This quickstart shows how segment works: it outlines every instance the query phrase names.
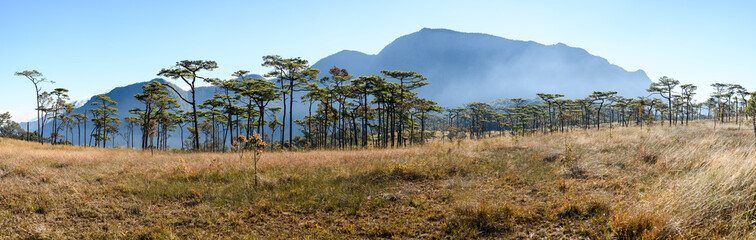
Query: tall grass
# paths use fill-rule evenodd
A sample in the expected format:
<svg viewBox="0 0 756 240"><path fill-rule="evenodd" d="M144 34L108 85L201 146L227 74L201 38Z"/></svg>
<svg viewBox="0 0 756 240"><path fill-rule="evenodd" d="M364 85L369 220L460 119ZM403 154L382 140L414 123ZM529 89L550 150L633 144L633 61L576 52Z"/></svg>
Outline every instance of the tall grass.
<svg viewBox="0 0 756 240"><path fill-rule="evenodd" d="M616 128L612 130L587 130L512 138L507 137L452 142L435 142L407 148L342 151L278 152L265 153L258 166L260 185L254 186L252 159L239 160L234 153L207 153L145 152L133 150L41 145L8 139L0 140L0 238L135 238L140 239L205 238L612 238L620 239L707 238L755 238L753 224L756 219L756 155L752 136L747 129L725 124L714 129L708 122L694 122L691 126L638 128Z"/></svg>

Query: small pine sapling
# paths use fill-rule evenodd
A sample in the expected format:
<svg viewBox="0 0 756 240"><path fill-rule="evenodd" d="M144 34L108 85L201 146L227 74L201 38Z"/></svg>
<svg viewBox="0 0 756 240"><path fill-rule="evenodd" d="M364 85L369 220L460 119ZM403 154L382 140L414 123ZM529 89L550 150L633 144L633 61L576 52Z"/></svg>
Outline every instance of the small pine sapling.
<svg viewBox="0 0 756 240"><path fill-rule="evenodd" d="M262 137L258 134L254 134L248 137L241 135L237 136L237 141L235 141L233 145L234 149L239 152L240 162L242 161L245 149L249 148L254 151L254 181L256 186L258 183L257 172L257 164L261 157L267 144L263 141Z"/></svg>
<svg viewBox="0 0 756 240"><path fill-rule="evenodd" d="M262 138L259 134L255 134L249 138L248 145L250 145L254 150L254 173L255 185L259 184L258 183L257 172L257 164L260 159L261 161L261 157L263 152L266 145Z"/></svg>

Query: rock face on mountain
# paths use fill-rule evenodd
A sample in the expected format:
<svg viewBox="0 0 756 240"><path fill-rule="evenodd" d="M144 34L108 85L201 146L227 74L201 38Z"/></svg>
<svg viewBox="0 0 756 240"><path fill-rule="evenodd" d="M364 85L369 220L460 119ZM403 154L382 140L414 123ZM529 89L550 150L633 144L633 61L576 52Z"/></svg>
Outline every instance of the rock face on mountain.
<svg viewBox="0 0 756 240"><path fill-rule="evenodd" d="M546 45L530 41L517 41L485 34L459 32L443 29L426 29L398 38L375 55L370 55L359 52L345 50L327 57L312 65L325 74L332 67L346 68L353 75L379 75L381 70L392 70L415 71L427 77L430 84L419 89L420 96L437 101L442 106L452 107L475 101L488 102L501 98L532 98L539 92L564 94L568 98L582 98L595 91L618 91L621 96L636 97L644 94L651 81L643 71L628 72L620 67L609 63L606 59L593 55L580 48L570 47L564 44Z"/></svg>

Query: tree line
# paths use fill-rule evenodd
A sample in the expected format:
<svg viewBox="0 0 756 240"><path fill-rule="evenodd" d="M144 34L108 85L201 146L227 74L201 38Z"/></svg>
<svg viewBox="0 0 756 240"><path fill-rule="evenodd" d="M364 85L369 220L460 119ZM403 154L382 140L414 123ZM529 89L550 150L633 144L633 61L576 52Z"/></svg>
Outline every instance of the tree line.
<svg viewBox="0 0 756 240"><path fill-rule="evenodd" d="M218 68L217 62L203 60L179 61L174 66L160 70L157 75L186 84L189 93L186 97L172 85L153 81L143 86L142 92L134 96L142 106L128 110L130 116L121 119L118 115L118 103L104 95L97 95L90 100L92 107L83 114L73 113L74 107L68 100L68 90L60 88L50 92L42 91L42 83L53 83L36 70L17 72L16 75L25 77L34 85L37 99L37 132L24 134L24 139L42 143L84 145L106 147L109 141L113 148L117 137L124 139L128 148L155 149L170 150L168 140L173 134L180 133L181 149L200 151L228 151L238 136L259 134L270 148L293 150L297 148L336 148L393 147L425 142L432 134L426 131L425 124L430 112L440 112L441 108L432 100L419 98L415 90L427 84L425 76L409 71L382 71L381 75L353 76L345 69L334 67L323 77L318 69L310 68L307 60L270 55L263 57L262 66L272 69L264 76L269 79L250 77L248 70L238 70L229 79L207 78L202 73ZM212 98L199 102L195 93L197 85L202 82L216 86L218 90ZM302 119L294 119L295 101L307 103L309 113ZM182 110L179 101L188 104L192 110ZM43 136L46 127L52 125L49 136ZM294 135L295 124L302 129L300 134ZM273 139L274 131L280 131L277 139ZM272 102L281 103L281 107L274 107ZM74 131L78 132L77 139L73 139ZM266 135L266 128L273 130ZM169 92L175 92L174 99ZM134 135L142 136L135 140Z"/></svg>
<svg viewBox="0 0 756 240"><path fill-rule="evenodd" d="M527 100L519 98L508 99L509 106L497 108L488 103L474 102L462 107L445 109L445 123L441 126L445 131L445 138L452 139L469 137L474 139L506 134L520 136L538 132L542 133L563 132L592 128L601 129L602 125L611 128L617 126L626 127L635 126L639 127L648 126L656 123L669 126L688 125L690 120L715 119L714 124L733 121L740 126L750 118L756 135L756 93L748 92L742 85L734 84L715 83L711 85L714 89L707 101L698 103L693 97L698 89L694 84L682 84L677 80L665 76L651 83L647 91L650 95L631 98L621 97L614 91L595 91L585 98L571 99L563 99L564 95L555 93L537 93L539 104L524 104Z"/></svg>
<svg viewBox="0 0 756 240"><path fill-rule="evenodd" d="M650 84L647 96L628 98L620 96L614 91L596 91L584 98L565 99L562 93L537 93L537 103L519 98L509 99L505 107L495 107L488 103L474 102L461 107L444 109L431 100L419 98L415 90L428 84L424 76L416 72L383 70L380 75L353 76L345 69L333 67L325 75L309 66L307 60L270 55L263 57L262 66L270 68L266 79L252 77L247 70L236 71L227 79L202 77L202 73L218 68L216 61L178 61L174 66L160 70L156 75L182 82L190 89L187 97L171 85L153 81L142 87L142 92L133 96L143 105L128 111L130 115L122 119L118 117L117 103L104 95L97 95L90 101L92 106L85 114L73 113L67 89L57 88L50 92L42 91L41 84L52 83L35 70L15 73L32 82L36 94L38 130L33 133L26 132L10 120L10 115L0 115L0 134L43 143L84 145L106 147L109 140L113 148L117 137L124 139L128 148L168 150L179 146L170 146L168 138L179 133L182 149L198 151L229 151L238 137L259 134L269 149L293 149L334 148L397 147L424 143L429 139L439 137L444 139L479 138L508 135L519 136L535 133L567 132L579 129L648 126L652 124L687 125L690 120L713 119L715 124L733 121L740 125L750 120L756 124L756 103L754 94L737 84L717 83L710 85L715 89L706 102L696 102L697 87L665 76ZM212 98L198 102L194 92L199 81L216 86L218 90ZM295 101L305 103L307 114L301 119L294 119ZM49 136L42 136L46 125L52 125ZM179 101L189 104L192 110L182 110ZM294 136L295 123L302 131ZM138 141L133 138L136 132L140 132ZM170 97L173 91L178 98ZM273 102L281 104L275 108Z"/></svg>

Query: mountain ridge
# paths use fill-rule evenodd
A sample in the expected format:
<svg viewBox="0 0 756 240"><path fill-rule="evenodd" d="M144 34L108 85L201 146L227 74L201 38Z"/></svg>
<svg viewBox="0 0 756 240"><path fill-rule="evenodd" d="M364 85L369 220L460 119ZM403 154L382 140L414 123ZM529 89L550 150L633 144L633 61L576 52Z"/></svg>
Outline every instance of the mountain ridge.
<svg viewBox="0 0 756 240"><path fill-rule="evenodd" d="M529 98L539 92L544 92L565 94L569 98L578 98L586 96L594 90L607 91L617 91L624 95L633 97L643 94L651 81L643 70L629 71L581 48L571 47L563 43L545 45L532 41L514 40L483 33L466 33L445 29L424 28L419 31L399 37L387 45L376 54L368 54L352 50L343 50L319 60L312 66L326 73L333 66L346 69L353 75L379 75L381 70L392 70L415 71L427 77L430 84L418 90L420 96L438 101L440 105L451 107L474 101L489 102L502 97L514 97Z"/></svg>

